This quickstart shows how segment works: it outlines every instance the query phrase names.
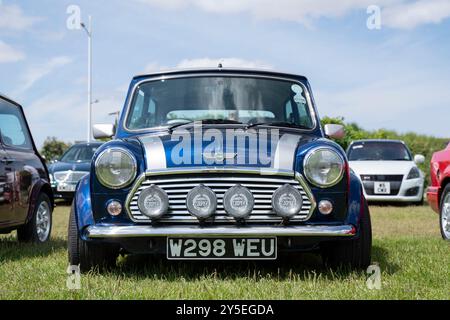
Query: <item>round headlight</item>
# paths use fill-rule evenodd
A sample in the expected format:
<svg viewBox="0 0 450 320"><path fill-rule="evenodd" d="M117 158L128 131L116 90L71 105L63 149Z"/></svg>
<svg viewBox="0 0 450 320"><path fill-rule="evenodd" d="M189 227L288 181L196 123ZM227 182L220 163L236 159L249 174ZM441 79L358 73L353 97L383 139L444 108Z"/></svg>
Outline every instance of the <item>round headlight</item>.
<svg viewBox="0 0 450 320"><path fill-rule="evenodd" d="M205 186L201 185L189 191L187 198L187 207L190 213L196 217L201 220L207 219L213 215L216 210L217 204L217 198L215 194L211 189Z"/></svg>
<svg viewBox="0 0 450 320"><path fill-rule="evenodd" d="M226 212L230 215L236 219L244 219L248 217L251 213L253 209L254 205L254 199L253 194L246 188L238 185L228 190L225 194L223 202Z"/></svg>
<svg viewBox="0 0 450 320"><path fill-rule="evenodd" d="M310 182L315 185L322 188L331 187L340 182L343 176L345 167L345 162L342 156L341 156L335 151L329 148L318 148L309 152L305 158L304 165L304 169L305 175Z"/></svg>
<svg viewBox="0 0 450 320"><path fill-rule="evenodd" d="M284 218L291 218L298 214L302 208L303 200L301 193L297 189L290 185L285 185L274 192L272 199L272 206L276 213L280 216Z"/></svg>
<svg viewBox="0 0 450 320"><path fill-rule="evenodd" d="M140 194L138 198L138 206L140 211L146 216L152 219L157 219L162 217L168 211L169 205L169 199L167 193L163 190L157 186L153 185L148 188L144 189Z"/></svg>
<svg viewBox="0 0 450 320"><path fill-rule="evenodd" d="M135 157L127 150L119 148L113 148L103 151L97 158L95 165L95 169L97 177L103 186L114 189L119 189L127 186L135 179L137 171L137 165Z"/></svg>

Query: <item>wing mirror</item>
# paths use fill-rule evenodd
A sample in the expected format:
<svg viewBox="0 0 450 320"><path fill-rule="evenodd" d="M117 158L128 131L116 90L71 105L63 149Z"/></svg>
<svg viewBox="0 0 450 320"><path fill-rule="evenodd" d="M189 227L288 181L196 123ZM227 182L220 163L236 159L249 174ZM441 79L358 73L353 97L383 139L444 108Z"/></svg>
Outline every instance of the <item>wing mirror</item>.
<svg viewBox="0 0 450 320"><path fill-rule="evenodd" d="M415 163L417 164L421 164L425 163L425 157L422 155L415 155L414 160Z"/></svg>
<svg viewBox="0 0 450 320"><path fill-rule="evenodd" d="M93 126L93 135L95 139L105 139L112 138L115 134L115 125L111 124L97 124Z"/></svg>
<svg viewBox="0 0 450 320"><path fill-rule="evenodd" d="M328 137L334 139L341 139L345 137L345 130L344 126L336 124L328 124L324 126L325 134Z"/></svg>

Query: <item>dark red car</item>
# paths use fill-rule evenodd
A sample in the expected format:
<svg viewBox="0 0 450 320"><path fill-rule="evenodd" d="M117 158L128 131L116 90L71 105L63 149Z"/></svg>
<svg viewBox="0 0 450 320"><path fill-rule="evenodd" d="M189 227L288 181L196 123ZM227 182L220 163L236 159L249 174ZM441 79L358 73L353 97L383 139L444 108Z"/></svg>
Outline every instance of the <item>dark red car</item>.
<svg viewBox="0 0 450 320"><path fill-rule="evenodd" d="M433 209L440 214L440 221L441 233L444 239L450 240L450 142L445 150L438 152L434 154L431 163L431 185L428 189L427 195L429 203Z"/></svg>
<svg viewBox="0 0 450 320"><path fill-rule="evenodd" d="M48 170L43 159L39 154L34 143L21 106L9 99L0 95L0 234L7 234L16 229L19 241L42 243L49 240L52 226L53 196L49 180Z"/></svg>

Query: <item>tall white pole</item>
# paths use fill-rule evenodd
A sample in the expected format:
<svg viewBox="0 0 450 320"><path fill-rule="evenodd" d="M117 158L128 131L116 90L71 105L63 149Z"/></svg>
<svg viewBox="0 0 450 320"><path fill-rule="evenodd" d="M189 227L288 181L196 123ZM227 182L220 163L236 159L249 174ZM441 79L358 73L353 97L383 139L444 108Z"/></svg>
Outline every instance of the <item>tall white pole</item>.
<svg viewBox="0 0 450 320"><path fill-rule="evenodd" d="M89 144L92 140L92 18L93 17L89 16L88 37L88 120L87 141Z"/></svg>

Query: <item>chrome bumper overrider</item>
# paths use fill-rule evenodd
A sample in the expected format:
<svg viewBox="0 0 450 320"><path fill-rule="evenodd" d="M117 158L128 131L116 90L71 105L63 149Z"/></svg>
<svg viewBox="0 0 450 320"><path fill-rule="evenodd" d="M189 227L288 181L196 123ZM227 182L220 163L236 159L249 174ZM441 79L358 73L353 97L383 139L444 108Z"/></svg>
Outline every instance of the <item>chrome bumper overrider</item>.
<svg viewBox="0 0 450 320"><path fill-rule="evenodd" d="M86 232L87 238L126 238L149 237L228 237L267 236L305 236L312 237L316 236L321 237L350 237L356 235L356 230L352 225L332 226L306 226L266 227L262 226L242 227L230 226L202 227L196 226L170 227L134 226L111 226L95 225L87 228Z"/></svg>

